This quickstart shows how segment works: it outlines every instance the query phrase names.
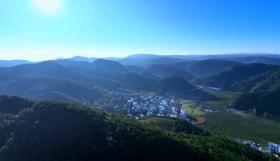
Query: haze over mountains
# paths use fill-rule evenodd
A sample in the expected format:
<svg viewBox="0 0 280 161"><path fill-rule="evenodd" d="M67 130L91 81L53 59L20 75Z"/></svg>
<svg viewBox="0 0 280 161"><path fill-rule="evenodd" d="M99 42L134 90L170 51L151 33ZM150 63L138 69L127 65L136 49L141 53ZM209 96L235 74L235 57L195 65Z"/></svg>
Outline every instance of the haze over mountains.
<svg viewBox="0 0 280 161"><path fill-rule="evenodd" d="M140 90L162 93L168 95L172 93L173 96L190 99L215 99L215 97L195 87L196 86L218 87L224 90L243 91L253 88L261 81L268 75L275 74L273 71L278 69L277 64L280 64L280 56L276 54L250 54L208 55L166 56L143 54L137 54L122 58L110 58L104 59L80 57L75 57L68 59L61 59L35 63L31 63L27 61L4 61L0 70L0 82L1 86L0 91L1 94L15 95L38 99L57 99L66 101L77 102L88 104L92 104L102 96L106 95L107 91L118 89ZM174 87L179 83L180 87ZM277 82L274 77L274 84ZM266 82L271 82L267 79Z"/></svg>
<svg viewBox="0 0 280 161"><path fill-rule="evenodd" d="M254 1L236 0L101 0L0 0L0 161L218 161L280 161L280 29L280 0L260 0Z"/></svg>
<svg viewBox="0 0 280 161"><path fill-rule="evenodd" d="M115 61L102 59L98 59L92 63L88 62L79 62L66 60L52 61L30 64L25 64L8 68L2 68L0 74L1 94L15 95L38 99L53 99L58 98L64 100L76 102L90 103L94 102L94 100L98 101L98 96L103 97L107 90L122 89L139 90L165 93L165 87L160 86L160 79L163 79L167 77L177 76L178 72L171 73L164 68L160 71L164 72L162 77L158 77L158 74L154 75L153 71L150 72L152 76L158 79L153 79L143 73L134 72L128 69L123 65ZM190 96L191 91L200 91L187 82L187 80L182 79L181 83L193 88L190 89L175 89L176 91L181 92L180 97L185 98L191 97ZM210 95L201 91L196 94L192 94L191 98L200 99L208 95ZM185 72L181 71L180 74Z"/></svg>
<svg viewBox="0 0 280 161"><path fill-rule="evenodd" d="M18 65L32 63L26 60L0 60L0 67L10 67Z"/></svg>
<svg viewBox="0 0 280 161"><path fill-rule="evenodd" d="M18 161L20 155L24 161L32 161L41 156L43 161L54 158L59 158L63 160L88 160L93 157L103 160L151 160L163 160L167 158L172 158L176 160L209 160L213 161L236 160L250 160L255 161L274 160L274 158L260 153L225 138L218 137L200 129L186 121L176 119L141 116L140 122L123 116L103 112L112 101L117 103L110 112L115 111L126 115L119 110L115 110L121 106L127 108L127 103L123 103L128 96L134 107L138 107L138 102L128 94L134 95L142 99L149 99L153 95L158 95L161 100L159 106L168 105L164 97L177 100L188 100L197 101L200 105L206 102L224 102L223 98L215 92L222 94L229 92L234 93L234 97L230 97L228 110L234 109L272 120L280 120L280 57L276 55L241 55L243 54L208 56L165 56L140 54L121 58L106 58L102 59L96 58L76 57L68 59L62 59L39 62L19 61L4 61L0 70L0 94L5 96L0 97L0 161L3 157L5 161ZM166 142L167 148L162 149L161 142ZM28 98L28 100L16 97L7 97L16 96ZM84 106L73 105L69 103L80 104ZM59 103L53 101L59 101L68 103ZM152 104L145 102L144 106ZM39 101L50 101L52 102L37 102ZM21 146L28 149L24 151ZM90 108L97 108L97 111ZM105 154L110 152L110 156Z"/></svg>
<svg viewBox="0 0 280 161"><path fill-rule="evenodd" d="M210 59L227 60L242 63L254 63L275 64L279 64L279 60L280 58L279 54L273 53L226 53L228 54L212 55L206 55L208 54L202 55L166 55L144 54L138 54L130 55L126 57L104 57L104 59L114 60L120 62L125 65L138 65L159 63L162 61L163 63L180 62L185 61L206 60ZM66 58L59 58L54 60L64 60L81 61L85 61L92 62L97 59L101 59L97 57L95 57L74 56L76 57ZM15 65L24 64L32 61L24 60L1 60L1 63L2 61L5 67L5 63L12 63L13 67ZM18 63L13 63L13 62L17 62Z"/></svg>

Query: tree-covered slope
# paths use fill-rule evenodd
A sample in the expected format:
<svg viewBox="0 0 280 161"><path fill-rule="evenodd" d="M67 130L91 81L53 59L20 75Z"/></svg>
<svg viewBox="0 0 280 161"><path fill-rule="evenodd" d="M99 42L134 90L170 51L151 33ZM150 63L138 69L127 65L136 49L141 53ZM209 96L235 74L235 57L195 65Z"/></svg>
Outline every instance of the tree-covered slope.
<svg viewBox="0 0 280 161"><path fill-rule="evenodd" d="M92 64L92 67L96 69L100 70L104 72L125 72L126 70L125 66L124 66L121 64L115 61L108 60L104 59L99 59L95 60Z"/></svg>
<svg viewBox="0 0 280 161"><path fill-rule="evenodd" d="M255 63L259 63L273 65L280 65L280 61L279 56L278 54L272 55L274 54L265 53L263 54L257 55L245 56L247 55L242 55L235 57L229 58L225 58L225 59L234 61L247 64Z"/></svg>
<svg viewBox="0 0 280 161"><path fill-rule="evenodd" d="M0 113L3 114L12 114L14 115L18 113L22 110L26 108L31 107L34 103L34 102L24 99L22 99L18 97L12 96L13 97L4 96L0 96Z"/></svg>
<svg viewBox="0 0 280 161"><path fill-rule="evenodd" d="M19 65L24 64L28 64L33 63L25 60L0 60L0 67L10 67Z"/></svg>
<svg viewBox="0 0 280 161"><path fill-rule="evenodd" d="M263 80L258 82L251 90L253 92L270 91L274 91L279 89L280 87L280 69L276 69L278 70L272 70L264 74L263 77L266 77Z"/></svg>
<svg viewBox="0 0 280 161"><path fill-rule="evenodd" d="M180 75L187 79L191 79L191 76L187 73L172 67L168 68L162 67L151 70L150 75L143 73L132 72L120 63L109 60L99 59L92 62L79 62L67 60L48 61L35 64L29 64L17 66L0 70L0 94L21 96L38 100L59 100L63 101L87 104L93 104L104 96L106 91L120 89L154 92L162 91L160 85L155 78L162 79L162 78L158 78L157 74L162 74L162 77L164 78L170 75ZM181 92L188 92L186 89ZM170 84L174 84L173 82L169 82ZM197 95L200 93L196 93L193 95ZM189 89L190 92L193 89Z"/></svg>
<svg viewBox="0 0 280 161"><path fill-rule="evenodd" d="M245 64L247 65L234 66L236 67L229 68L217 74L210 76L206 77L196 80L196 83L200 85L207 86L215 87L225 89L227 90L231 88L229 87L234 84L247 79L251 77L253 77L266 72L270 70L278 68L278 66L267 65L263 64Z"/></svg>
<svg viewBox="0 0 280 161"><path fill-rule="evenodd" d="M16 80L3 83L4 85L0 87L0 94L11 95L15 95L32 99L39 100L58 100L62 101L75 103L92 104L96 101L100 100L105 95L103 91L97 88L91 86L82 82L74 81L75 80L62 79L54 77L45 77L41 76L39 77L22 78Z"/></svg>
<svg viewBox="0 0 280 161"><path fill-rule="evenodd" d="M254 76L248 78L241 81L237 82L234 83L229 86L229 89L237 91L246 92L266 91L270 91L274 89L279 86L280 75L280 71L279 68L275 68L275 69L270 70Z"/></svg>
<svg viewBox="0 0 280 161"><path fill-rule="evenodd" d="M180 133L188 134L201 135L209 136L210 134L206 132L194 125L190 122L176 118L160 117L148 117L150 118L146 118L140 119L140 122L145 124L150 125L153 127L166 130L175 132Z"/></svg>
<svg viewBox="0 0 280 161"><path fill-rule="evenodd" d="M279 101L280 95L280 89L268 92L259 92L247 93L243 94L235 100L232 106L234 108L246 111L252 112L256 114L265 118L280 120L280 99Z"/></svg>
<svg viewBox="0 0 280 161"><path fill-rule="evenodd" d="M117 60L123 64L128 65L146 66L148 66L156 64L164 64L172 62L181 62L186 60L179 58L171 56L151 55L153 54L134 54L122 59Z"/></svg>
<svg viewBox="0 0 280 161"><path fill-rule="evenodd" d="M239 97L237 99L234 103L233 106L234 107L241 110L250 111L255 113L264 117L276 119L280 120L280 99L279 101L280 95L280 71L279 69L277 70L273 70L260 75L258 77L254 77L254 79L250 79L251 81L240 82L237 87L241 87L244 88L245 86L249 87L249 83L251 86L250 90L249 88L248 90L250 92L246 92Z"/></svg>
<svg viewBox="0 0 280 161"><path fill-rule="evenodd" d="M185 80L190 81L194 78L193 77L190 73L184 71L171 66L167 64L156 64L158 65L153 65L149 67L149 68L145 70L148 74L148 72L150 73L157 77L162 78L170 77L175 76L180 76L185 79Z"/></svg>
<svg viewBox="0 0 280 161"><path fill-rule="evenodd" d="M226 69L227 68L233 67L241 64L236 62L224 60L215 59L212 59L208 60L204 60L187 62L175 63L171 64L178 69L182 70L191 74L197 78L209 76L222 71Z"/></svg>
<svg viewBox="0 0 280 161"><path fill-rule="evenodd" d="M9 125L4 126L11 130L6 133L0 133L0 138L6 138L5 141L0 142L0 161L89 161L93 160L106 161L115 160L113 161L124 160L147 161L147 160L160 161L172 160L173 161L226 161L266 161L274 159L264 155L250 148L226 139L214 136L192 135L185 133L177 133L153 128L146 124L142 124L133 120L117 115L113 115L96 111L75 105L61 103L47 102L38 102L21 111L16 118L10 119L14 121ZM19 103L9 107L12 108L17 108L22 105ZM1 130L7 130L2 128Z"/></svg>
<svg viewBox="0 0 280 161"><path fill-rule="evenodd" d="M170 77L160 80L159 83L161 90L169 95L178 97L179 98L186 99L205 100L214 100L217 98L205 92L198 89L191 84L184 80L182 77L174 76L175 77Z"/></svg>
<svg viewBox="0 0 280 161"><path fill-rule="evenodd" d="M94 63L65 61L59 60L61 61L50 61L33 64L22 65L4 69L0 71L0 94L14 95L42 100L60 100L70 102L76 102L89 104L94 102L104 95L100 89L111 89L122 88L133 89L150 90L153 85L154 81L137 74L132 74L127 72L124 66L117 62L106 60L96 60Z"/></svg>

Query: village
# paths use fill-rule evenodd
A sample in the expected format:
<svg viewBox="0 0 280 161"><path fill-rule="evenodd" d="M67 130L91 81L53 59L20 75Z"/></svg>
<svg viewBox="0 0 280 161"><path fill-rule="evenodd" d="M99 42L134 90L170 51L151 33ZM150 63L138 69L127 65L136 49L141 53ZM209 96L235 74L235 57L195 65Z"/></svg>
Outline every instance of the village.
<svg viewBox="0 0 280 161"><path fill-rule="evenodd" d="M134 117L135 119L139 119L145 117L150 117L154 116L159 117L166 117L177 118L182 119L188 121L192 120L192 117L188 115L182 107L182 104L177 100L172 98L168 98L163 96L154 95L138 94L131 94L119 92L114 92L110 94L115 97L113 97L103 106L107 111L121 113L125 114L130 117ZM266 154L272 154L280 160L280 145L275 143L269 142L265 146L261 146L261 145L253 141L249 140L237 140L239 143L250 146L252 148ZM204 108L202 112L209 113L224 111L229 112L234 109L224 109L216 110L209 108Z"/></svg>
<svg viewBox="0 0 280 161"><path fill-rule="evenodd" d="M136 118L153 116L164 117L179 118L181 119L188 120L188 117L186 113L182 108L182 105L177 100L164 97L164 96L151 95L131 94L133 95L122 94L118 94L118 96L116 97L112 97L111 100L104 105L104 108L109 111L127 114L128 116L132 116Z"/></svg>
<svg viewBox="0 0 280 161"><path fill-rule="evenodd" d="M280 144L272 143L273 142L268 142L267 145L263 146L253 141L249 140L245 140L241 141L237 141L240 142L242 144L250 146L250 147L263 153L270 154L274 154L276 158L278 158L280 161Z"/></svg>

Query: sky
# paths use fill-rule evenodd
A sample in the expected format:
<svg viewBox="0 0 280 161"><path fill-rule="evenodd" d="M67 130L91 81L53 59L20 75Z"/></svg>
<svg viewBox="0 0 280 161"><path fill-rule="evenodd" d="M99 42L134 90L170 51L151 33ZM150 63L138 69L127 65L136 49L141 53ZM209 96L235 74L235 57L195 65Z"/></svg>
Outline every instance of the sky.
<svg viewBox="0 0 280 161"><path fill-rule="evenodd" d="M278 0L0 0L0 59L18 59L43 60L64 57L71 57L77 55L92 57L121 57L132 54L139 53L145 53L169 55L174 54L178 55L195 54L252 53L259 52L276 53L280 53L280 1Z"/></svg>

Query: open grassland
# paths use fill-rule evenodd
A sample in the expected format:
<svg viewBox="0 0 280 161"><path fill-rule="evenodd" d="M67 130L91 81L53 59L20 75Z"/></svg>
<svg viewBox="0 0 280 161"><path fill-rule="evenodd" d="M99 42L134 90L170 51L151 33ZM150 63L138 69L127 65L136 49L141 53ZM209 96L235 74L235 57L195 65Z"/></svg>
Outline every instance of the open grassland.
<svg viewBox="0 0 280 161"><path fill-rule="evenodd" d="M245 113L238 111L234 111L230 112L222 112L208 113L205 115L206 119L206 123L198 126L207 131L229 137L233 139L247 139L254 140L260 143L266 141L270 141L280 143L280 123L254 116L250 114Z"/></svg>
<svg viewBox="0 0 280 161"><path fill-rule="evenodd" d="M202 109L198 107L196 102L195 101L191 101L183 100L185 101L181 101L182 107L187 114L194 117L203 116L205 113L200 110Z"/></svg>

